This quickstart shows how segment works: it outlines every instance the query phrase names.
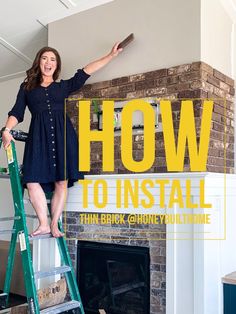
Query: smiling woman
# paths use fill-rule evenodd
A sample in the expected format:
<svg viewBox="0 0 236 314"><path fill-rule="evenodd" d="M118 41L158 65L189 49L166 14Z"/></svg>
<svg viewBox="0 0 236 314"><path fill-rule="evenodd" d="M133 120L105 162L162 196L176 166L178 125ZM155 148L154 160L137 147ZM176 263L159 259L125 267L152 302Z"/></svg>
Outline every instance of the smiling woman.
<svg viewBox="0 0 236 314"><path fill-rule="evenodd" d="M59 54L56 49L49 47L45 47L38 51L38 52L33 63L32 67L26 72L27 74L25 89L30 90L40 85L46 87L50 85L50 84L58 79L61 69L61 59Z"/></svg>
<svg viewBox="0 0 236 314"><path fill-rule="evenodd" d="M54 53L50 51L48 51L43 54L40 61L40 67L42 75L42 76L46 78L49 77L51 78L57 67L57 58L56 58ZM50 81L49 83L51 83Z"/></svg>
<svg viewBox="0 0 236 314"><path fill-rule="evenodd" d="M8 118L2 136L5 150L13 139L14 140L10 132L17 124L23 121L24 117L24 113L27 105L32 115L27 142L26 141L23 163L23 184L28 189L30 200L37 214L39 221L39 227L31 234L34 236L51 232L54 237L60 237L64 234L58 230L58 221L63 209L66 196L67 188L73 185L73 183L84 176L78 170L78 144L77 137L70 120L68 116L64 114L64 100L73 92L81 88L92 73L100 69L117 56L122 49L118 49L118 43L116 43L110 52L105 56L86 65L83 69L79 69L72 78L56 82L59 76L61 68L61 60L59 54L54 48L46 47L42 48L37 54L32 66L27 72L27 77L20 87L14 107L8 114ZM51 213L52 217L51 224L49 227L47 216L47 202L44 192L54 192L51 203ZM66 138L64 138L64 126L66 123Z"/></svg>

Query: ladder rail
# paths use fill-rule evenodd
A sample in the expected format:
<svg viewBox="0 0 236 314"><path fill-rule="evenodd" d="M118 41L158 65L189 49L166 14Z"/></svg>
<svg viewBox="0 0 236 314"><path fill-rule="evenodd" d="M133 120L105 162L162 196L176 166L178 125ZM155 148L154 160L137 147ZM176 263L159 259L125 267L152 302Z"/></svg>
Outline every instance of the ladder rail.
<svg viewBox="0 0 236 314"><path fill-rule="evenodd" d="M8 251L8 255L6 273L4 284L3 293L7 294L6 301L7 306L9 299L10 287L13 270L16 249L17 237L20 230L21 236L19 238L20 242L23 271L27 299L30 305L30 300L34 299L34 309L36 314L40 313L39 310L39 306L37 297L37 293L34 281L34 275L29 241L28 237L28 233L24 209L23 194L23 190L21 184L18 163L16 153L15 144L13 140L7 148L6 151L8 166L8 171L2 167L3 172L2 176L4 176L4 173L8 172L7 178L10 178L10 182L11 186L15 216L19 219L14 219L13 232L11 238L10 246ZM20 136L20 132L15 131L10 133L15 134L12 136L18 140L17 136ZM0 149L2 145L2 133L0 133Z"/></svg>
<svg viewBox="0 0 236 314"><path fill-rule="evenodd" d="M14 226L17 231L16 233L12 235L12 239L8 256L8 265L3 292L9 293L11 277L12 277L13 264L14 260L16 243L17 239L17 234L19 235L20 245L20 254L21 252L23 270L25 285L26 293L28 302L30 302L33 298L34 302L34 307L35 313L39 313L39 307L36 288L34 280L34 274L29 240L24 207L23 196L23 191L20 179L17 158L16 153L15 144L13 140L6 150L7 154L8 166L14 206L15 211L15 215L20 217L20 219L14 221Z"/></svg>
<svg viewBox="0 0 236 314"><path fill-rule="evenodd" d="M85 314L82 304L82 302L78 287L74 270L69 253L67 248L66 241L64 237L58 237L60 238L56 238L56 239L58 246L61 259L63 263L71 268L71 272L66 272L65 275L68 286L68 287L72 300L79 301L81 304L81 309L80 307L81 314ZM61 220L59 220L58 223L58 227L61 232L63 232L63 229ZM51 199L52 194L50 193L46 194L47 199ZM49 211L51 214L51 204L49 201L48 206Z"/></svg>
<svg viewBox="0 0 236 314"><path fill-rule="evenodd" d="M19 237L21 258L22 258L23 274L26 292L29 308L31 314L50 313L60 313L65 312L62 310L76 309L80 310L80 314L85 314L83 307L72 264L65 239L64 237L56 238L56 242L59 249L62 266L48 272L34 272L30 244L30 240L47 239L52 237L52 234L43 235L36 237L29 236L26 221L26 215L24 207L23 192L20 177L20 169L18 165L16 151L14 142L12 140L6 151L7 154L8 168L0 168L0 178L6 177L10 179L15 215L14 217L3 217L0 221L7 221L12 220L14 221L12 230L4 230L1 232L8 232L12 233L11 240L8 252L8 257L6 273L4 285L3 294L7 305L10 291L10 286L12 275L15 257L17 241L17 237ZM36 278L45 277L53 273L65 274L67 284L72 301L64 303L60 305L40 311L35 280ZM11 131L15 139L22 141L26 141L26 133L17 131ZM62 224L60 220L58 223L59 230L62 231ZM1 132L0 133L0 149L2 145L2 141ZM49 201L48 208L50 214L51 212L51 205Z"/></svg>
<svg viewBox="0 0 236 314"><path fill-rule="evenodd" d="M3 289L3 293L6 293L7 295L6 300L7 305L9 300L10 287L13 270L14 263L15 259L16 246L17 240L17 232L14 232L11 237L10 247L9 248L7 262L6 273L4 285ZM14 228L16 231L16 223L14 222L13 230Z"/></svg>
<svg viewBox="0 0 236 314"><path fill-rule="evenodd" d="M63 256L64 262L71 267L71 272L65 273L66 278L68 283L68 287L72 298L72 300L76 300L82 302L81 299L74 272L73 267L69 254L66 244L66 240L62 237L58 238L55 239L58 243L59 251L60 251L60 255ZM58 228L62 231L63 231L62 228L61 223L59 223L60 227ZM85 313L83 312L82 312L83 314Z"/></svg>

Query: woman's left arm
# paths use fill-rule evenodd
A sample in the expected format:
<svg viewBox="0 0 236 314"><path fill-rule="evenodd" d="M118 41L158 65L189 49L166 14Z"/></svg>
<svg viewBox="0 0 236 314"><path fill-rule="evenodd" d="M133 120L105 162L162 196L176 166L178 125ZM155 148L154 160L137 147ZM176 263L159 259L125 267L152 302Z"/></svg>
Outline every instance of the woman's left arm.
<svg viewBox="0 0 236 314"><path fill-rule="evenodd" d="M123 50L122 48L118 49L118 47L119 43L116 43L113 47L109 54L101 58L90 63L83 68L83 69L86 73L90 75L103 67L108 63L115 57Z"/></svg>

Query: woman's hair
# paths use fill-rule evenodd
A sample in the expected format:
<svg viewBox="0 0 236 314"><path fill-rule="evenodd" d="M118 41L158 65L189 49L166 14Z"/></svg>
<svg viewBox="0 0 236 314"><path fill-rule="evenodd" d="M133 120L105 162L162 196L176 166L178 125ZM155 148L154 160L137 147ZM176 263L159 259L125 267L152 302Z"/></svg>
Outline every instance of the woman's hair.
<svg viewBox="0 0 236 314"><path fill-rule="evenodd" d="M41 74L40 63L41 56L46 52L52 52L54 53L56 57L57 65L56 69L53 75L53 79L54 81L58 79L61 69L61 59L59 54L56 49L49 47L43 47L37 53L31 68L30 69L26 71L27 76L25 80L24 81L24 88L27 90L31 90L36 87L37 87L42 83L43 79Z"/></svg>

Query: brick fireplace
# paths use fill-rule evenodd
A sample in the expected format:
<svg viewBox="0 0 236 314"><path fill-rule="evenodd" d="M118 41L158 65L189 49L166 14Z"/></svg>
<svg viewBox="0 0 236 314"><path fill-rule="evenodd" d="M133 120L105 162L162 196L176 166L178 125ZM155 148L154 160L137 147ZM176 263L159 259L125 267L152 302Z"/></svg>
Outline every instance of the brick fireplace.
<svg viewBox="0 0 236 314"><path fill-rule="evenodd" d="M173 121L176 134L178 130L180 112L180 99L196 98L194 108L197 136L199 135L202 107L201 98L214 99L214 105L207 166L207 171L211 172L224 173L224 169L228 173L234 173L234 106L233 102L234 90L234 81L210 66L202 62L194 62L194 63L127 76L107 81L85 85L79 92L72 95L74 99L68 100L67 111L76 130L77 129L78 111L76 98L118 98L133 99L151 97L156 97L162 99L168 99L172 101ZM126 219L124 224L120 225L112 224L89 224L81 223L80 213L71 211L66 213L67 233L67 238L70 252L75 268L77 259L77 241L90 241L98 243L120 244L128 246L136 246L148 248L150 257L150 314L165 314L166 294L166 225L150 225L138 224L130 225ZM154 173L167 172L163 136L163 132L155 132L155 142L157 154L153 165L147 172ZM91 143L91 174L102 174L102 151L100 143ZM120 157L120 136L115 136L115 173L120 175L130 173L122 164ZM136 160L142 159L143 141L143 134L135 134L133 138L133 155ZM187 151L184 166L186 172L190 170ZM96 129L97 125L91 113L91 129Z"/></svg>
<svg viewBox="0 0 236 314"><path fill-rule="evenodd" d="M130 225L127 221L127 214L125 219L126 223L121 225L84 224L81 224L80 220L80 216L78 212L66 212L67 233L66 236L67 236L69 251L76 268L77 250L77 243L76 238L80 241L90 241L130 246L137 246L147 248L149 249L150 263L150 314L165 313L165 309L166 267L166 252L165 229L165 225L150 225L138 224ZM73 237L73 241L69 239Z"/></svg>

